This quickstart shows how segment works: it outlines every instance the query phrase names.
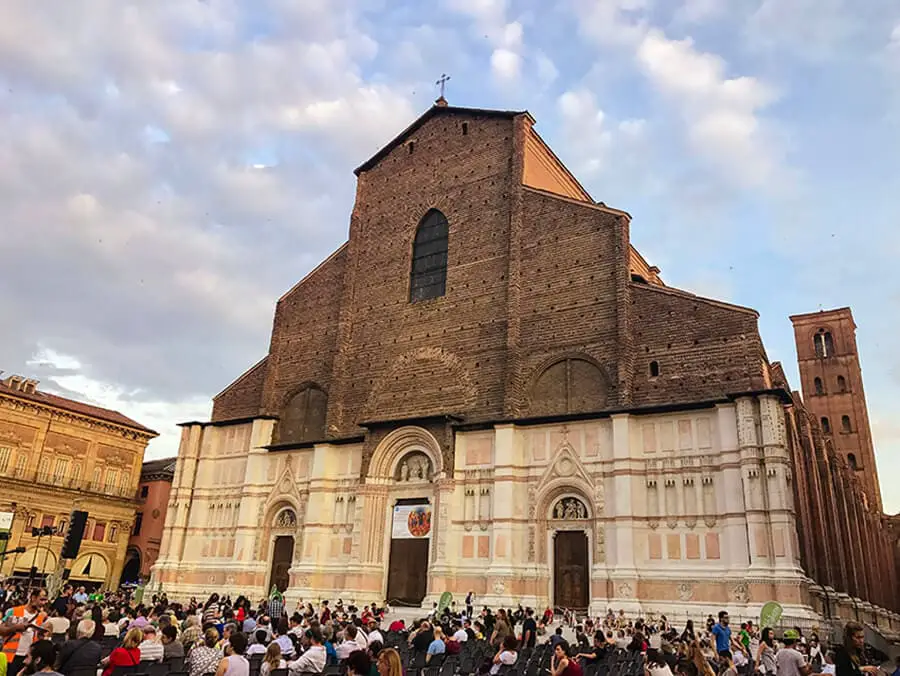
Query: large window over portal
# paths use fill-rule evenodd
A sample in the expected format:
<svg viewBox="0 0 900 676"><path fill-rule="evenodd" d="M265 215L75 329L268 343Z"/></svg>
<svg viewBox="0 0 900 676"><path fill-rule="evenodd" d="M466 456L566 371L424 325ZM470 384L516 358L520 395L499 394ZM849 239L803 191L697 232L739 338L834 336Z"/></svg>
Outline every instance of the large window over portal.
<svg viewBox="0 0 900 676"><path fill-rule="evenodd" d="M410 303L443 296L446 289L446 274L447 270L449 225L445 216L439 210L433 209L425 214L417 229L414 242L410 278Z"/></svg>
<svg viewBox="0 0 900 676"><path fill-rule="evenodd" d="M325 439L325 425L327 406L327 394L313 384L305 387L291 397L287 402L281 414L279 426L279 442L284 443L311 441L319 441Z"/></svg>
<svg viewBox="0 0 900 676"><path fill-rule="evenodd" d="M545 368L538 377L533 387L531 397L531 413L537 415L549 415L599 411L606 409L608 384L604 374L596 365L586 359L574 357L561 360Z"/></svg>

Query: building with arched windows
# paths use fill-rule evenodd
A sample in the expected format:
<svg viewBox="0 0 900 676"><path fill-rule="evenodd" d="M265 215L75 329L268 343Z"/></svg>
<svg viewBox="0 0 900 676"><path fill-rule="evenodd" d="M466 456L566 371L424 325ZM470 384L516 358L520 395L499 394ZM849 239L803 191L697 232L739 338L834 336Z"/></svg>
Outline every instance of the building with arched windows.
<svg viewBox="0 0 900 676"><path fill-rule="evenodd" d="M22 553L0 556L0 576L38 580L67 570L71 582L91 588L118 588L138 502L138 485L145 448L156 433L120 413L39 390L37 381L13 375L0 381L0 512L12 515L6 541L0 540L0 551L24 549ZM70 515L74 509L88 512L78 555L70 560L60 558L63 542L68 533ZM35 530L52 529L52 534L35 537Z"/></svg>
<svg viewBox="0 0 900 676"><path fill-rule="evenodd" d="M706 614L724 608L755 618L765 601L779 600L789 616L815 618L820 609L799 548L789 392L774 376L758 333L756 311L669 287L630 244L630 215L593 199L538 135L529 113L449 107L442 99L357 170L358 186L347 242L277 301L269 353L214 398L211 421L184 423L162 546L152 579L172 596L198 596L223 589L257 598L275 586L285 591L288 602L336 597L428 606L447 590L459 599L471 589L485 605L522 605ZM823 352L836 347L822 337Z"/></svg>

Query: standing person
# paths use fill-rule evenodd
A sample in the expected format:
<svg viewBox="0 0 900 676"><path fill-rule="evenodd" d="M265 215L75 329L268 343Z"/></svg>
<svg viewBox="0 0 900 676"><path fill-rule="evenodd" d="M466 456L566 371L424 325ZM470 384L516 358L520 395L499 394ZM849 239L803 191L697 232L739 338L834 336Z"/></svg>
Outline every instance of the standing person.
<svg viewBox="0 0 900 676"><path fill-rule="evenodd" d="M47 620L47 615L44 611L48 598L46 589L38 588L31 590L27 604L10 608L4 616L3 623L0 627L0 635L3 639L3 651L6 656L9 666L8 672L15 676L21 670L29 653L29 649L36 635Z"/></svg>
<svg viewBox="0 0 900 676"><path fill-rule="evenodd" d="M247 638L243 633L237 632L232 635L228 645L225 649L225 655L219 663L216 672L216 676L249 676L249 663L243 654L247 647Z"/></svg>
<svg viewBox="0 0 900 676"><path fill-rule="evenodd" d="M536 644L537 632L537 625L534 616L534 611L530 607L525 609L525 618L523 622L522 635L522 646L525 648L534 648Z"/></svg>
<svg viewBox="0 0 900 676"><path fill-rule="evenodd" d="M799 633L795 630L791 629L784 632L783 642L785 647L777 653L775 661L776 673L777 676L809 676L812 671L811 666L805 662L804 656L797 649L797 644L800 638Z"/></svg>
<svg viewBox="0 0 900 676"><path fill-rule="evenodd" d="M472 619L473 615L474 608L475 596L474 591L470 590L466 595L465 600L466 614L469 619Z"/></svg>
<svg viewBox="0 0 900 676"><path fill-rule="evenodd" d="M501 646L506 636L512 633L507 617L506 611L502 608L497 610L497 616L490 642L495 648Z"/></svg>
<svg viewBox="0 0 900 676"><path fill-rule="evenodd" d="M756 656L756 662L759 666L759 672L765 676L772 676L776 670L774 638L773 630L769 627L765 627L762 631L759 647Z"/></svg>
<svg viewBox="0 0 900 676"><path fill-rule="evenodd" d="M835 655L835 666L836 676L862 676L863 672L874 674L878 671L877 667L864 665L865 632L864 628L860 623L852 621L846 624L844 630L843 645L838 648Z"/></svg>
<svg viewBox="0 0 900 676"><path fill-rule="evenodd" d="M740 650L740 646L734 640L732 636L732 631L729 625L729 616L727 612L723 610L718 613L719 622L712 626L711 633L714 635L716 643L716 650L719 655L725 652L730 653L733 647Z"/></svg>

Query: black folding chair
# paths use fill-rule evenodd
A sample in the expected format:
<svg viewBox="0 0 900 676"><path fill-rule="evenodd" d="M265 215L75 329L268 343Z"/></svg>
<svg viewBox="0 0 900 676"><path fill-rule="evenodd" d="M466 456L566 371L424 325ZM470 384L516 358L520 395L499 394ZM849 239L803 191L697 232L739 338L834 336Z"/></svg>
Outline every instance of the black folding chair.
<svg viewBox="0 0 900 676"><path fill-rule="evenodd" d="M170 669L169 665L165 662L154 662L149 665L148 672L149 676L166 676L170 673Z"/></svg>

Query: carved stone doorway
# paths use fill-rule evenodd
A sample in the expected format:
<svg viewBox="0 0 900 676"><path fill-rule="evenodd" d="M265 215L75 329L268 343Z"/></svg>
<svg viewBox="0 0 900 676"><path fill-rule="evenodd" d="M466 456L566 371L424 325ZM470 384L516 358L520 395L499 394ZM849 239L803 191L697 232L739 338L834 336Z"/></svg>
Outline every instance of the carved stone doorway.
<svg viewBox="0 0 900 676"><path fill-rule="evenodd" d="M588 559L588 539L586 533L580 531L557 531L554 535L554 605L559 608L586 610L589 605L590 581Z"/></svg>
<svg viewBox="0 0 900 676"><path fill-rule="evenodd" d="M294 547L294 538L291 536L277 536L274 542L273 553L270 577L270 590L273 585L282 593L288 588L290 579L289 570L292 564L292 560Z"/></svg>

